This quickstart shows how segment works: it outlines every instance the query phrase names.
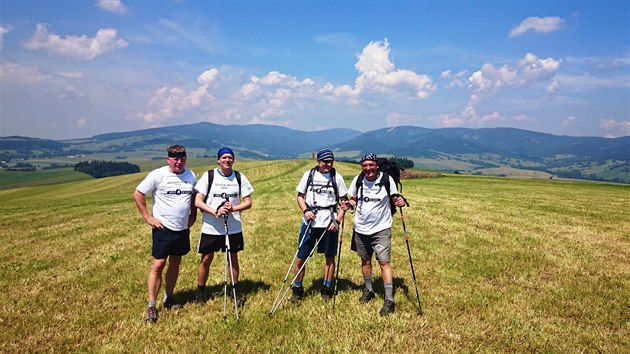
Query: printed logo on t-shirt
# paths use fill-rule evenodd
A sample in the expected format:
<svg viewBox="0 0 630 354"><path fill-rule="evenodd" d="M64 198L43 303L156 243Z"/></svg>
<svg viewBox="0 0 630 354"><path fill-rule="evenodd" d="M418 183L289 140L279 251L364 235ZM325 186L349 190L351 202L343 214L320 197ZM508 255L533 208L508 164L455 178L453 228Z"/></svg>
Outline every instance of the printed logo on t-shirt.
<svg viewBox="0 0 630 354"><path fill-rule="evenodd" d="M183 191L180 189L178 189L174 191L167 191L166 194L173 194L177 195L186 194L192 194L192 191Z"/></svg>

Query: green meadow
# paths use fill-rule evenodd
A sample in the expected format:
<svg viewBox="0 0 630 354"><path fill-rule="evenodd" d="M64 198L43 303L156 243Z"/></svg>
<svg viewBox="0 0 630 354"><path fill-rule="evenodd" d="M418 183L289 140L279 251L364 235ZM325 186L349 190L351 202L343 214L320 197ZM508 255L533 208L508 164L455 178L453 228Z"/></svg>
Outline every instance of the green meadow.
<svg viewBox="0 0 630 354"><path fill-rule="evenodd" d="M412 206L403 211L424 314L420 316L399 212L394 216L392 261L395 280L396 312L390 317L379 318L382 295L365 305L359 303L362 281L359 258L349 250L353 215L346 216L342 242L339 287L335 308L319 296L324 259L318 254L309 262L305 283L308 297L298 306L285 301L272 317L268 313L295 251L301 211L296 207L295 188L302 173L314 164L307 160L265 161L237 161L235 167L247 176L255 188L253 208L243 213L246 248L240 255L242 291L248 296L238 322L230 306L227 319L223 318L223 257L215 257L208 285L213 296L204 306L193 303L199 257L193 250L199 238L201 216L190 232L193 251L183 259L176 295L186 306L173 312L160 309L160 318L154 325L142 322L147 302L146 281L151 261L151 231L139 215L130 195L147 172L102 179L73 180L47 185L13 184L0 192L0 349L3 353L24 352L532 352L589 352L626 353L630 345L630 185L552 180L516 179L447 175L442 177L405 180L403 192ZM335 166L348 182L360 171L358 165L339 163ZM211 166L204 160L193 160L188 164L199 176ZM376 291L382 293L380 273L375 265ZM143 166L143 170L164 164L159 160Z"/></svg>

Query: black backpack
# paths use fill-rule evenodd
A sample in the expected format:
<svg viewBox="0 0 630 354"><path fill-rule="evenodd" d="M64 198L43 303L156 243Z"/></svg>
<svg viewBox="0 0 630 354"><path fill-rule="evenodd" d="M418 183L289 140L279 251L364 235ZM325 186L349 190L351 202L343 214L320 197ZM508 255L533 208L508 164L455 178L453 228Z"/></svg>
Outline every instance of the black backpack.
<svg viewBox="0 0 630 354"><path fill-rule="evenodd" d="M339 200L339 194L337 185L336 180L336 172L335 168L332 168L330 172L330 181L335 194L335 200L336 202L335 207ZM307 180L306 186L307 188L306 193L308 193L308 189L309 187L314 188L313 184L313 180L315 172L319 172L319 166L314 166L310 171L309 176Z"/></svg>
<svg viewBox="0 0 630 354"><path fill-rule="evenodd" d="M206 194L205 193L204 203L207 203L207 201L213 181L214 177L214 169L208 171L208 186ZM241 175L239 171L234 170L235 177L237 181L239 188L239 196L241 192Z"/></svg>
<svg viewBox="0 0 630 354"><path fill-rule="evenodd" d="M390 195L390 188L389 177L392 177L397 187L399 193L402 193L402 183L400 181L400 171L405 169L398 166L396 162L385 158L377 158L378 169L382 174L381 180L379 184L384 186L389 197L391 213L393 215L397 212L397 208L395 205L393 200ZM365 177L364 172L361 172L356 181L355 186L357 190L361 190L359 199L363 199L363 181ZM409 205L404 197L403 198L407 206ZM402 194L398 194L400 195L402 198Z"/></svg>

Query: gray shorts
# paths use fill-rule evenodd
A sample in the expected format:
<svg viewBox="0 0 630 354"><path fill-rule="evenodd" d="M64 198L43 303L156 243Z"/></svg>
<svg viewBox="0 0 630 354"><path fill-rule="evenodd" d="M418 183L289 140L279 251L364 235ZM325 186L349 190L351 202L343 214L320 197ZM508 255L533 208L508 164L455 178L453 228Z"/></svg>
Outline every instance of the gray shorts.
<svg viewBox="0 0 630 354"><path fill-rule="evenodd" d="M391 248L391 228L386 229L370 235L361 234L354 231L351 243L351 250L356 252L362 259L371 259L372 254L376 253L376 260L382 262L390 262Z"/></svg>

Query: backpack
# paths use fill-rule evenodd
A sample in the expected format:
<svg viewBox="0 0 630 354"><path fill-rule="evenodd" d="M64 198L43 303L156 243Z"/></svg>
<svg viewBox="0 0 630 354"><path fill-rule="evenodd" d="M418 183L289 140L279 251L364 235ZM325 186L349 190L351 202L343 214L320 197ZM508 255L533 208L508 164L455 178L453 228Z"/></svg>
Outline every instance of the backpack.
<svg viewBox="0 0 630 354"><path fill-rule="evenodd" d="M400 181L400 171L405 169L398 166L395 161L391 161L385 158L377 158L378 169L382 175L379 185L384 185L389 197L391 213L393 215L397 212L397 208L394 203L393 199L390 195L390 186L389 177L392 177L398 189L398 193L402 193L402 183ZM356 181L355 186L357 190L361 190L359 199L363 200L363 181L365 176L365 172L361 172ZM404 197L403 198L407 206L409 205ZM398 194L400 195L402 198L402 194Z"/></svg>
<svg viewBox="0 0 630 354"><path fill-rule="evenodd" d="M213 181L214 177L214 169L208 171L208 186L206 194L205 193L204 203L207 203L207 201ZM235 177L237 181L239 188L239 195L241 191L241 175L239 171L234 170Z"/></svg>
<svg viewBox="0 0 630 354"><path fill-rule="evenodd" d="M330 172L330 182L334 191L335 195L335 202L336 200L335 208L336 210L336 206L339 201L339 194L337 185L336 180L336 172L335 168L332 168ZM305 191L308 192L309 185L313 189L314 188L313 184L313 180L315 172L319 172L319 166L314 166L310 171L309 176L306 183L307 190Z"/></svg>

